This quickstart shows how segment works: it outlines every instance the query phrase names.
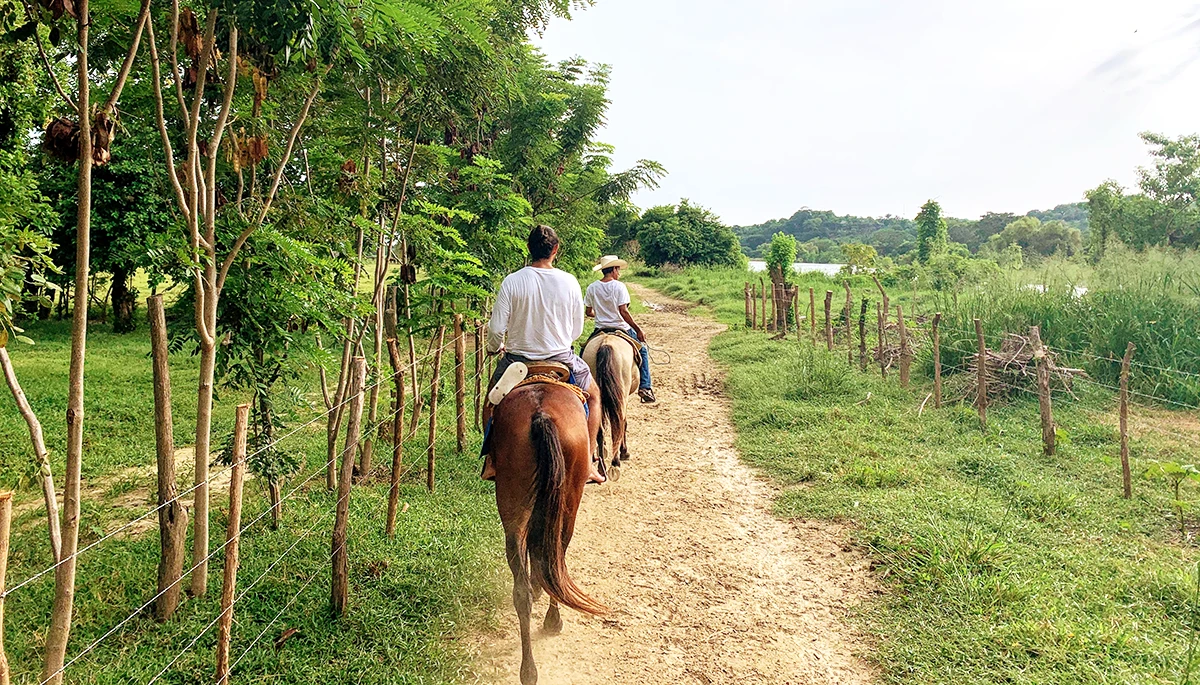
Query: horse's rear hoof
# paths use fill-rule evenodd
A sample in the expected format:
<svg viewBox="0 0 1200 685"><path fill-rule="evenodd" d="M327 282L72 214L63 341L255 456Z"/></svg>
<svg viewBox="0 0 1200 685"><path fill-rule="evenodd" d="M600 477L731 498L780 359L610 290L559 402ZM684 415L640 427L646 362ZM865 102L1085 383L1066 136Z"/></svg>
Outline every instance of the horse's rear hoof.
<svg viewBox="0 0 1200 685"><path fill-rule="evenodd" d="M521 685L536 685L538 679L538 675L536 666L531 659L523 662L520 671Z"/></svg>
<svg viewBox="0 0 1200 685"><path fill-rule="evenodd" d="M543 632L548 635L558 635L562 633L564 626L563 620L560 615L553 615L548 613L545 618L543 624Z"/></svg>
<svg viewBox="0 0 1200 685"><path fill-rule="evenodd" d="M617 482L620 478L621 470L619 464L614 464L609 467L607 477L610 482Z"/></svg>

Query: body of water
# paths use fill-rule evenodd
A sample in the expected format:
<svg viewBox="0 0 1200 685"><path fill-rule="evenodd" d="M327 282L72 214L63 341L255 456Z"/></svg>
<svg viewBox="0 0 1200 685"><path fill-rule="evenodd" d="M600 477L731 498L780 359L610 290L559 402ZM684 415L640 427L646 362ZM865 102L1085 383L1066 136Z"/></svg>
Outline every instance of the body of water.
<svg viewBox="0 0 1200 685"><path fill-rule="evenodd" d="M793 264L793 270L799 273L806 273L819 272L831 276L837 275L842 270L843 264L811 263L804 263L798 262ZM766 262L762 260L750 259L749 264L750 272L763 272L767 270Z"/></svg>

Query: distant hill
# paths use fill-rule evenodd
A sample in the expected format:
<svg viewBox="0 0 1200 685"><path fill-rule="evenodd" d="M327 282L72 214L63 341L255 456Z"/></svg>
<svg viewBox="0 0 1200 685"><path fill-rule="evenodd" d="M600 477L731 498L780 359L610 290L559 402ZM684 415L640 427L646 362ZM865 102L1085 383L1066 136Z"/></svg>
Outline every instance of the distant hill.
<svg viewBox="0 0 1200 685"><path fill-rule="evenodd" d="M787 219L777 219L750 226L735 226L733 230L739 239L743 252L752 257L760 257L775 233L782 232L793 236L801 243L813 243L816 248L807 253L824 252L835 243L859 242L873 245L880 254L890 256L904 254L915 247L916 225L912 219L890 215L877 218L837 214L831 211L803 208ZM978 219L947 218L951 239L966 244L973 253L992 235L998 233L1019 216L1011 213L989 213ZM1025 214L1043 221L1060 220L1086 233L1088 226L1087 204L1081 202L1060 205L1048 210L1034 210Z"/></svg>

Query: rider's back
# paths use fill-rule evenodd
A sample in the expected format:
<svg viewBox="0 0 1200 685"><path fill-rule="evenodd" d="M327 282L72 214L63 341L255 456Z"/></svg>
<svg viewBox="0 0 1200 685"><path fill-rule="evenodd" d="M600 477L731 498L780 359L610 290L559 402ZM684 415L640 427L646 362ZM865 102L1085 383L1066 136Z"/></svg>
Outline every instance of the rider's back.
<svg viewBox="0 0 1200 685"><path fill-rule="evenodd" d="M579 283L573 275L559 269L528 266L507 276L501 285L493 311L491 330L493 337L505 334L505 346L508 352L530 359L546 359L571 350L573 342L583 333L584 307Z"/></svg>

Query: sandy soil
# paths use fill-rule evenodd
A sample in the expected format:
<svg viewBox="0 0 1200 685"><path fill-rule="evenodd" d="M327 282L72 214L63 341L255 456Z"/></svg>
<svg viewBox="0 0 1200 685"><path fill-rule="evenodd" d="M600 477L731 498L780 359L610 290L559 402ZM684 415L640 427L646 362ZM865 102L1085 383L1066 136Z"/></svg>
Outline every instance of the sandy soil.
<svg viewBox="0 0 1200 685"><path fill-rule="evenodd" d="M849 609L874 589L864 557L847 546L843 529L826 522L785 522L771 515L773 489L738 461L728 401L722 395L721 373L707 355L707 344L722 326L684 313L684 306L634 285L634 296L657 306L638 318L653 346L666 349L672 362L654 366L658 404L633 406L631 422L630 454L619 482L587 488L568 562L578 585L611 607L610 615L594 619L564 610L565 630L560 636L535 636L535 651L542 685L609 683L785 683L870 683L873 672L859 656L864 643L843 621ZM500 632L476 638L478 682L517 683L520 654L515 614L508 604ZM535 609L535 625L539 627L546 605L544 598Z"/></svg>

